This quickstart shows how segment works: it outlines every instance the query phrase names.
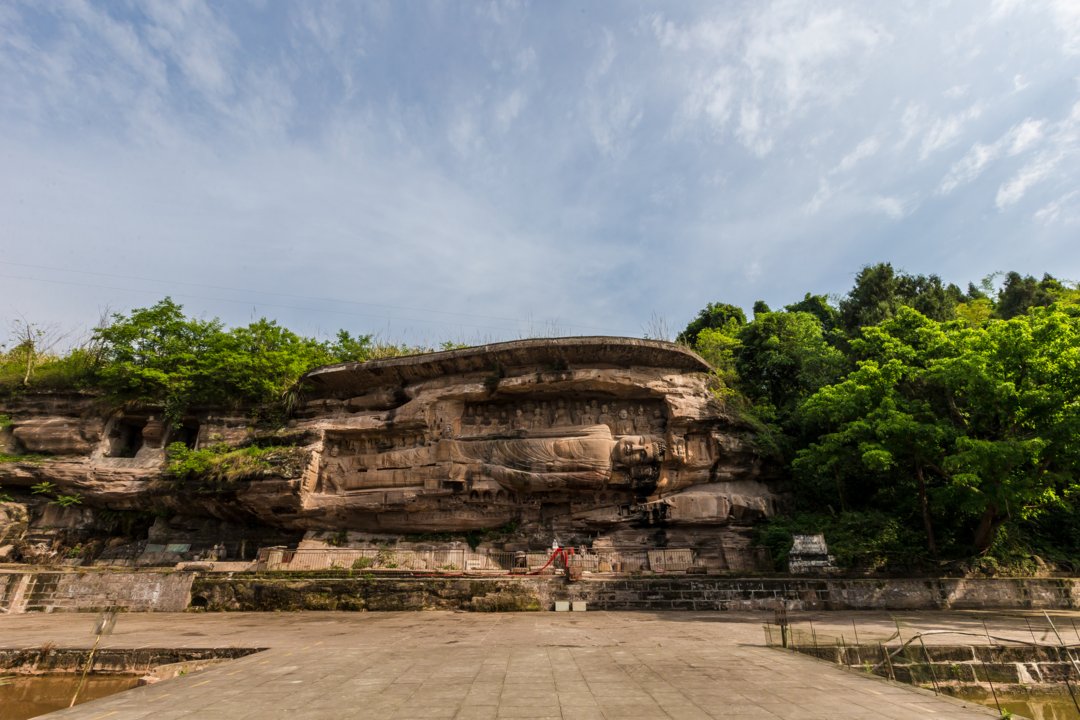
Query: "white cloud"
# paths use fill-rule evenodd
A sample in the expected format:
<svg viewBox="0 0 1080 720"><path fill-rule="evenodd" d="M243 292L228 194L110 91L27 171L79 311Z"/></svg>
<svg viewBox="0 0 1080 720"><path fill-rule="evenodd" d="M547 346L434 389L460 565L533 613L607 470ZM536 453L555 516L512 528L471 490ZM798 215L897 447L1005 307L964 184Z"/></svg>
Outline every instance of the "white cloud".
<svg viewBox="0 0 1080 720"><path fill-rule="evenodd" d="M1064 224L1075 224L1080 222L1080 189L1068 193L1044 206L1034 213L1034 219L1043 225Z"/></svg>
<svg viewBox="0 0 1080 720"><path fill-rule="evenodd" d="M680 109L680 123L684 125L691 124L703 118L716 133L724 130L732 113L732 107L737 89L737 80L734 69L728 67L721 67L701 75L688 87L686 97Z"/></svg>
<svg viewBox="0 0 1080 720"><path fill-rule="evenodd" d="M939 185L938 194L944 195L950 193L959 186L970 182L980 175L990 164L1004 155L1015 156L1024 152L1036 145L1043 136L1045 121L1028 118L1013 127L995 142L991 144L976 143L962 159L958 161L950 168L949 172Z"/></svg>
<svg viewBox="0 0 1080 720"><path fill-rule="evenodd" d="M832 196L833 192L828 178L822 178L819 182L818 188L813 197L803 207L804 212L812 215L818 213L824 205Z"/></svg>
<svg viewBox="0 0 1080 720"><path fill-rule="evenodd" d="M1029 118L1020 124L1014 127L1010 132L1008 136L1011 140L1010 146L1007 153L1012 156L1019 154L1029 149L1037 143L1043 137L1043 128L1045 124L1043 120L1036 120Z"/></svg>
<svg viewBox="0 0 1080 720"><path fill-rule="evenodd" d="M977 142L963 158L953 165L948 174L942 181L938 189L938 194L948 194L960 185L969 182L979 175L988 164L998 156L999 151L996 145L985 145Z"/></svg>
<svg viewBox="0 0 1080 720"><path fill-rule="evenodd" d="M268 284L339 288L360 298L492 314L602 317L615 330L635 330L653 308L676 318L691 314L706 300L791 302L791 291L840 292L859 263L885 259L961 282L1000 266L1073 262L1016 242L1037 233L1046 247L1064 247L1076 230L1080 112L1061 108L1077 98L1080 58L1063 50L1050 2L999 4L997 21L963 3L755 2L653 7L643 19L636 4L550 8L528 3L303 3L283 13L272 4L162 0L144 6L95 0L35 4L0 1L0 212L17 253L68 257L81 268L122 256L133 274L149 263L199 273L198 258L214 253L222 278L266 278ZM1002 213L979 213L979 200L998 203ZM905 243L889 233L891 222L904 223ZM694 263L655 263L657 257L693 257ZM958 196L965 183L986 197ZM0 282L0 325L8 291Z"/></svg>
<svg viewBox="0 0 1080 720"><path fill-rule="evenodd" d="M920 150L920 160L926 160L930 155L947 147L959 139L966 125L971 121L978 118L983 112L982 103L976 103L959 113L955 113L935 121L924 135Z"/></svg>
<svg viewBox="0 0 1080 720"><path fill-rule="evenodd" d="M921 104L914 102L909 102L906 106L900 120L900 137L897 143L897 150L901 149L908 145L925 127L927 111Z"/></svg>
<svg viewBox="0 0 1080 720"><path fill-rule="evenodd" d="M995 0L989 17L992 22L1009 22L1022 12L1039 12L1046 13L1052 21L1052 28L1058 32L1062 38L1062 50L1067 54L1080 54L1080 4L1073 0L1044 0L1040 2L1025 2L1025 0Z"/></svg>
<svg viewBox="0 0 1080 720"><path fill-rule="evenodd" d="M467 110L460 110L449 127L447 134L448 140L459 157L469 157L481 147L482 137L473 117Z"/></svg>
<svg viewBox="0 0 1080 720"><path fill-rule="evenodd" d="M623 153L630 136L641 121L643 114L631 95L623 93L613 93L612 95L590 101L589 106L589 126L593 140L602 154L609 156L617 156Z"/></svg>
<svg viewBox="0 0 1080 720"><path fill-rule="evenodd" d="M1000 186L995 199L995 205L999 210L1003 210L1019 201L1032 186L1045 179L1055 167L1062 158L1058 155L1043 155L1025 166L1006 183Z"/></svg>
<svg viewBox="0 0 1080 720"><path fill-rule="evenodd" d="M648 18L648 24L655 38L661 47L685 52L690 50L704 51L710 54L722 52L741 42L742 29L740 21L715 16L699 18L683 27L670 20L666 20L661 14L654 14Z"/></svg>
<svg viewBox="0 0 1080 720"><path fill-rule="evenodd" d="M680 71L674 79L682 85L684 95L676 121L681 127L698 119L706 121L715 141L723 140L721 133L735 114L734 135L753 154L762 158L771 152L779 136L815 107L833 105L852 94L863 72L861 60L890 39L880 25L869 20L860 13L841 8L819 11L788 2L754 5L752 11L728 16L723 10L681 25L656 14L649 18L648 26L660 49L677 55Z"/></svg>
<svg viewBox="0 0 1080 720"><path fill-rule="evenodd" d="M840 59L849 60L874 48L882 40L883 32L878 27L840 9L808 14L797 6L781 3L772 5L752 18L744 59L752 75L762 77L781 90L781 96L788 109L794 109L810 98L830 97L837 86L832 64Z"/></svg>
<svg viewBox="0 0 1080 720"><path fill-rule="evenodd" d="M168 0L149 0L141 7L153 23L145 30L150 42L155 48L168 54L177 62L186 80L210 101L220 103L234 94L234 85L231 66L233 62L232 57L237 45L236 38L222 20L201 0L187 0L183 2Z"/></svg>
<svg viewBox="0 0 1080 720"><path fill-rule="evenodd" d="M1073 0L1051 0L1050 5L1051 11L1055 21L1055 25L1064 37L1064 48L1067 53L1074 54L1080 53L1080 4Z"/></svg>
<svg viewBox="0 0 1080 720"><path fill-rule="evenodd" d="M610 29L604 28L601 35L602 40L600 52L593 66L590 71L591 76L594 81L608 74L614 63L617 53L614 36Z"/></svg>
<svg viewBox="0 0 1080 720"><path fill-rule="evenodd" d="M762 157L768 154L772 149L773 139L765 132L763 114L760 106L753 102L744 101L740 109L738 127L736 131L736 135L744 145L756 155Z"/></svg>
<svg viewBox="0 0 1080 720"><path fill-rule="evenodd" d="M899 198L890 196L876 196L871 199L871 207L875 210L894 220L900 219L907 214L908 203Z"/></svg>
<svg viewBox="0 0 1080 720"><path fill-rule="evenodd" d="M880 140L876 137L871 137L864 140L842 159L836 168L836 172L842 173L851 171L854 167L862 161L875 155L880 150L881 144Z"/></svg>
<svg viewBox="0 0 1080 720"><path fill-rule="evenodd" d="M537 55L535 49L530 46L519 51L515 59L515 67L518 73L525 73L535 68L537 63Z"/></svg>
<svg viewBox="0 0 1080 720"><path fill-rule="evenodd" d="M514 90L498 104L495 110L496 123L501 131L505 132L516 119L524 107L527 101L525 93L519 88Z"/></svg>

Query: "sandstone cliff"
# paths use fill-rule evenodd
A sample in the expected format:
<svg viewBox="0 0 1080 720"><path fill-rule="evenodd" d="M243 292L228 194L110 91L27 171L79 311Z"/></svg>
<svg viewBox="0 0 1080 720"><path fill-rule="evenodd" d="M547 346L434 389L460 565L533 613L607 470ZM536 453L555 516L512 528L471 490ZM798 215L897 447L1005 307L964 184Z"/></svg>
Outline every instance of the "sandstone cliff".
<svg viewBox="0 0 1080 720"><path fill-rule="evenodd" d="M260 544L349 531L384 537L505 529L500 538L508 545L549 543L553 535L574 544L640 545L676 542L702 547L746 547L748 526L773 512L778 499L770 473L752 447L750 433L707 392L705 362L688 350L668 343L617 338L572 338L523 341L318 369L304 377L287 427L259 427L242 414L205 409L166 423L160 408L116 408L94 395L25 396L0 402L0 413L8 418L0 431L0 486L19 502L0 505L0 542L31 559L54 551L60 527L68 543L97 537L107 558L128 555L165 561L208 551L249 554ZM173 442L197 452L191 458L214 463L214 472L169 473L166 449ZM117 517L131 526L129 536L116 532Z"/></svg>

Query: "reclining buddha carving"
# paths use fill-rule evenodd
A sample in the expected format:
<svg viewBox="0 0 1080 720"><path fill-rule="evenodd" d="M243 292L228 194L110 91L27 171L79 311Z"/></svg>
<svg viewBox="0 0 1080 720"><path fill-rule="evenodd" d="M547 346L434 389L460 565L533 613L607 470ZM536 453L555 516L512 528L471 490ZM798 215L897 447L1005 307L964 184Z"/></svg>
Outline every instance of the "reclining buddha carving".
<svg viewBox="0 0 1080 720"><path fill-rule="evenodd" d="M730 422L705 388L705 364L689 351L667 343L606 338L575 338L552 341L522 341L416 357L329 367L308 375L307 423L319 427L324 441L302 489L303 506L314 516L329 509L353 523L408 529L413 522L428 528L448 525L483 527L517 518L527 521L558 512L574 518L599 511L624 520L635 515L634 507L649 504L649 517L657 516L656 503L691 515L700 501L672 503L664 499L694 487L725 496L724 502L707 501L710 508L739 505L719 483L750 478L758 469L747 466L747 451L731 433Z"/></svg>

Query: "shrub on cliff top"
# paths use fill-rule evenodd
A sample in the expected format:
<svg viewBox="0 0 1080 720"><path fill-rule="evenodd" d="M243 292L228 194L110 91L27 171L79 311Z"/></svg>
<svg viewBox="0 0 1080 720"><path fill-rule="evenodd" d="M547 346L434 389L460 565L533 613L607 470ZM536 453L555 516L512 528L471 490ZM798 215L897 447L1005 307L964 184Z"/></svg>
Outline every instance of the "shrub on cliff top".
<svg viewBox="0 0 1080 720"><path fill-rule="evenodd" d="M110 323L96 331L94 337L101 350L102 359L97 384L119 400L164 406L168 417L177 418L190 408L201 406L236 406L279 410L289 391L305 372L322 365L413 353L422 349L375 343L370 335L353 336L343 330L330 342L298 335L270 320L260 319L246 326L228 329L217 319L207 321L186 317L181 306L168 298L149 308L136 309L128 315L114 314Z"/></svg>

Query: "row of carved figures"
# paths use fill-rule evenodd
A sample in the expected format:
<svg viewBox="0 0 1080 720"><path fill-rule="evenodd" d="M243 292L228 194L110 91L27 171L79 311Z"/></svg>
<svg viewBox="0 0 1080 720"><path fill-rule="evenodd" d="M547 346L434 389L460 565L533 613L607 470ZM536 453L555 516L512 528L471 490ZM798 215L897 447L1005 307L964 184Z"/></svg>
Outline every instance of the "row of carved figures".
<svg viewBox="0 0 1080 720"><path fill-rule="evenodd" d="M604 424L608 425L614 435L655 434L662 432L665 424L661 408L653 408L649 413L642 404L615 402L557 400L552 402L525 403L519 406L486 406L466 407L461 420L461 433L466 434L495 433L510 430L526 430Z"/></svg>

